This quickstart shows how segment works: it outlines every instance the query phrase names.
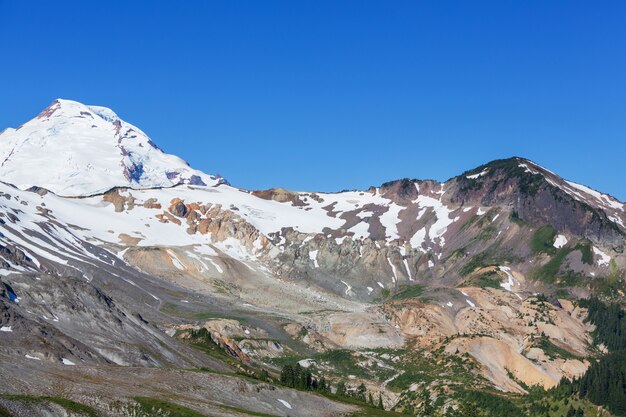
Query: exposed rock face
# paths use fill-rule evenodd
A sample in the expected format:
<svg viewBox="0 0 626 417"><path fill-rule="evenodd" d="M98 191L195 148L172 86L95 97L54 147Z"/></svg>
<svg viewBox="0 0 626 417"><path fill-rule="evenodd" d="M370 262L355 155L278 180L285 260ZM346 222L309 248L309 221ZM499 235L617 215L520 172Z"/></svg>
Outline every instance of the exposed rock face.
<svg viewBox="0 0 626 417"><path fill-rule="evenodd" d="M298 193L281 188L277 188L275 189L255 191L252 191L251 194L260 198L271 200L283 203L290 202L294 206L302 206L306 204L301 200Z"/></svg>
<svg viewBox="0 0 626 417"><path fill-rule="evenodd" d="M183 201L179 199L175 199L170 202L170 204L169 211L174 215L178 217L185 217L187 213L187 208Z"/></svg>
<svg viewBox="0 0 626 417"><path fill-rule="evenodd" d="M478 205L489 206L502 205L511 207L518 215L520 219L533 225L552 224L557 230L588 238L603 245L622 247L626 234L625 229L609 218L614 209L623 212L623 205L608 196L600 197L602 208L608 209L609 213L594 205L594 200L584 195L573 186L554 174L520 157L492 162L477 168L452 180L453 191L451 201L464 205Z"/></svg>
<svg viewBox="0 0 626 417"><path fill-rule="evenodd" d="M590 353L592 326L584 323L587 313L564 300L567 309L530 296L522 300L513 293L473 288L462 288L445 304L425 304L418 301L397 302L386 305L385 310L391 317L391 321L399 326L403 335L409 339L409 343L424 348L435 349L443 345L449 354L462 355L467 352L482 365L481 373L495 385L504 390L522 392L523 388L507 375L510 371L517 380L529 386L538 384L548 388L555 386L563 376L570 378L579 376L586 370L588 363L585 359ZM537 346L545 339L568 352L572 357L548 357Z"/></svg>

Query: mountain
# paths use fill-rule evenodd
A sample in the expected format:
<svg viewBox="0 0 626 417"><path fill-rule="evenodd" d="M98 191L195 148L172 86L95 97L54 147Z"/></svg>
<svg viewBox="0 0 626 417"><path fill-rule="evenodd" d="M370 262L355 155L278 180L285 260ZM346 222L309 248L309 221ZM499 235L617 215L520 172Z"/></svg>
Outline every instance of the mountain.
<svg viewBox="0 0 626 417"><path fill-rule="evenodd" d="M111 109L97 106L87 106L74 101L57 99L34 119L14 129L6 129L0 135L0 178L21 188L35 184L63 196L82 196L104 192L116 186L136 188L167 187L180 184L213 185L219 183L220 179L190 168L186 162L175 156L164 153L141 130L119 118Z"/></svg>
<svg viewBox="0 0 626 417"><path fill-rule="evenodd" d="M360 382L389 408L408 412L421 404L416 392L448 393L444 404L458 404L470 382L483 392L525 393L532 384L552 388L560 379L580 376L601 349L593 345L593 330L577 300L594 294L624 302L626 206L613 197L568 181L527 159L516 157L490 162L443 182L405 178L362 190L333 193L238 189L220 178L192 169L178 157L163 153L142 131L118 118L112 110L59 99L33 120L0 134L0 300L0 376L15 383L11 394L43 394L87 401L104 415L126 415L111 409L114 399L122 397L131 408L135 397L155 397L165 388L175 401L206 414L231 415L196 388L208 385L223 406L276 415L336 415L358 411L358 407L267 383L280 378L277 365L295 359L336 386L342 379L355 391ZM0 406L14 411L25 405L0 396ZM237 377L237 372L257 377L264 371L261 386ZM236 387L255 396L232 396L228 390ZM211 371L201 377L188 368L201 368ZM129 382L125 371L145 387ZM30 407L28 416L43 411Z"/></svg>

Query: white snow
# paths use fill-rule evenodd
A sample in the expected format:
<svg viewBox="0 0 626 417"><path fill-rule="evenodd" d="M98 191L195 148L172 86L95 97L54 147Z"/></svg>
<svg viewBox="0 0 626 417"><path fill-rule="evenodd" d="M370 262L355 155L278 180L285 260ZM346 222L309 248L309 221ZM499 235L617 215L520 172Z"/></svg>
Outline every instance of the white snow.
<svg viewBox="0 0 626 417"><path fill-rule="evenodd" d="M596 199L598 204L615 209L620 210L624 210L624 204L618 201L612 197L602 193L580 184L574 183L576 182L566 181L570 186L591 196Z"/></svg>
<svg viewBox="0 0 626 417"><path fill-rule="evenodd" d="M298 362L299 365L304 368L309 368L314 362L314 360L312 359L303 359Z"/></svg>
<svg viewBox="0 0 626 417"><path fill-rule="evenodd" d="M406 258L404 258L403 261L404 267L405 265L405 270L407 271L408 277L410 281L414 281L408 262Z"/></svg>
<svg viewBox="0 0 626 417"><path fill-rule="evenodd" d="M11 326L2 326L1 328L0 326L0 331L5 332L11 332L13 331Z"/></svg>
<svg viewBox="0 0 626 417"><path fill-rule="evenodd" d="M352 291L352 287L347 283L345 281L341 280L342 283L346 286L345 295L350 295Z"/></svg>
<svg viewBox="0 0 626 417"><path fill-rule="evenodd" d="M398 281L397 271L395 265L393 265L393 264L389 258L390 257L387 257L387 261L390 266L391 267L393 276L392 277L392 282L394 282L394 283Z"/></svg>
<svg viewBox="0 0 626 417"><path fill-rule="evenodd" d="M476 179L487 174L489 170L490 169L486 168L484 170L476 174L466 176L466 178L471 179Z"/></svg>
<svg viewBox="0 0 626 417"><path fill-rule="evenodd" d="M312 250L314 251L309 251L309 259L313 261L314 265L315 268L319 268L319 265L317 260L318 250Z"/></svg>
<svg viewBox="0 0 626 417"><path fill-rule="evenodd" d="M468 299L466 299L466 301L470 307L474 308L475 306L475 304L473 302Z"/></svg>
<svg viewBox="0 0 626 417"><path fill-rule="evenodd" d="M511 292L512 290L513 292L513 286L517 284L517 283L513 276L509 267L503 266L499 266L499 270L503 272L507 275L508 279L509 280L505 283L501 283L500 286L506 290Z"/></svg>
<svg viewBox="0 0 626 417"><path fill-rule="evenodd" d="M608 266L611 260L611 257L599 249L594 246L592 249L593 249L593 251L599 258L597 262L599 266Z"/></svg>
<svg viewBox="0 0 626 417"><path fill-rule="evenodd" d="M380 221L383 226L386 230L386 236L388 240L394 240L399 238L397 226L400 220L399 217L399 212L405 208L394 203L390 203L388 206L388 210L380 216Z"/></svg>
<svg viewBox="0 0 626 417"><path fill-rule="evenodd" d="M281 399L277 399L282 405L289 409L292 409L292 406L286 401Z"/></svg>
<svg viewBox="0 0 626 417"><path fill-rule="evenodd" d="M26 354L25 357L29 359L36 360L40 361L41 359L37 357L29 355L30 354Z"/></svg>
<svg viewBox="0 0 626 417"><path fill-rule="evenodd" d="M374 290L372 287L367 286L368 295L370 295Z"/></svg>
<svg viewBox="0 0 626 417"><path fill-rule="evenodd" d="M68 359L64 358L62 358L62 363L65 365L75 365L75 363Z"/></svg>
<svg viewBox="0 0 626 417"><path fill-rule="evenodd" d="M185 271L185 268L180 260L177 256L172 250L168 249L167 248L167 252L170 256L173 264L177 269Z"/></svg>
<svg viewBox="0 0 626 417"><path fill-rule="evenodd" d="M566 245L568 241L566 237L564 235L560 234L559 233L556 237L554 242L553 245L556 248L561 248Z"/></svg>
<svg viewBox="0 0 626 417"><path fill-rule="evenodd" d="M3 162L0 168L0 178L23 189L38 185L60 195L71 196L84 196L106 191L116 186L126 186L140 188L167 187L197 178L210 186L217 184L220 180L190 168L185 161L173 155L165 154L153 144L146 134L136 127L119 119L112 110L96 106L88 106L74 101L58 99L48 108L46 113L24 124L17 130L6 130L0 134L0 158Z"/></svg>
<svg viewBox="0 0 626 417"><path fill-rule="evenodd" d="M380 286L378 287L380 287L384 289L385 288L383 283L379 282L376 283Z"/></svg>
<svg viewBox="0 0 626 417"><path fill-rule="evenodd" d="M453 307L453 303L451 302L447 302L446 306L447 305L449 307Z"/></svg>

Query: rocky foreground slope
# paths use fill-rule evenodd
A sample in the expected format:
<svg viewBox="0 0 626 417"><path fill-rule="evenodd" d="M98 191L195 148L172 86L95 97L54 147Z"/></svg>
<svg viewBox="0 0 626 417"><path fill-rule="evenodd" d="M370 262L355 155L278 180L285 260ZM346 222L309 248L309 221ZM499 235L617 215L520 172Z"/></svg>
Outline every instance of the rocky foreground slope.
<svg viewBox="0 0 626 417"><path fill-rule="evenodd" d="M273 370L290 357L335 381L346 379L352 387L365 382L369 391L383 396L386 406L404 410L419 389L449 390L470 380L479 385L519 394L535 383L547 388L584 372L597 349L592 344L586 313L574 300L598 293L624 298L626 205L612 197L565 179L522 157L494 161L443 182L402 179L368 189L336 193L298 192L281 189L251 191L235 188L220 178L194 170L177 157L163 153L142 131L118 118L111 110L58 99L31 122L0 133L0 334L1 376L13 383L2 388L3 392L71 396L115 415L107 404L121 393L101 388L128 371L140 378L163 373L163 385L128 389L128 398L168 392L174 400L216 414L220 404L279 415L304 415L318 397L280 388L282 402L267 393L263 403L237 400L219 391L201 405L185 393L191 384L209 384L170 369L202 368L229 373L242 364ZM191 348L185 340L188 330L206 327L221 349L239 362L233 364ZM330 416L355 411L351 407L325 400L322 409ZM430 358L426 369L420 358Z"/></svg>

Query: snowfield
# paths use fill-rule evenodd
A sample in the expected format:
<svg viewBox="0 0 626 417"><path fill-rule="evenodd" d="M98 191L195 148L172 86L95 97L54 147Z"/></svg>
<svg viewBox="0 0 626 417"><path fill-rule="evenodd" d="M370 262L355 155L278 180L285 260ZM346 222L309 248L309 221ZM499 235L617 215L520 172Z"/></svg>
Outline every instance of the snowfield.
<svg viewBox="0 0 626 417"><path fill-rule="evenodd" d="M190 168L187 163L177 156L166 154L153 144L149 137L138 128L120 119L112 110L97 106L89 106L70 100L58 99L36 118L15 129L8 129L0 134L0 178L24 190L36 184L63 196L83 196L104 192L115 186L122 186L139 188L168 187L182 183L216 185L220 179ZM46 169L44 174L40 168L45 165Z"/></svg>

